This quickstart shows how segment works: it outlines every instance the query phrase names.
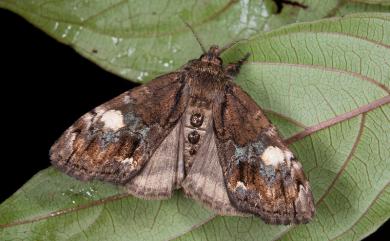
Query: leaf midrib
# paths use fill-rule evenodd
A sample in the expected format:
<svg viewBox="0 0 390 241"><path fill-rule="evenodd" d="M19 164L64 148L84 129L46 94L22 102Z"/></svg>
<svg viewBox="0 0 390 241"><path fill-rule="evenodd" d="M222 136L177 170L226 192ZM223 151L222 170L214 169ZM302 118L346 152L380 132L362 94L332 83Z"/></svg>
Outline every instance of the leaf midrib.
<svg viewBox="0 0 390 241"><path fill-rule="evenodd" d="M341 114L312 126L308 127L304 130L295 134L284 141L288 144L290 144L302 139L307 136L326 128L327 128L336 124L352 118L370 111L375 109L383 105L390 103L390 95L388 95L381 98L371 102L368 104L364 105L345 113Z"/></svg>

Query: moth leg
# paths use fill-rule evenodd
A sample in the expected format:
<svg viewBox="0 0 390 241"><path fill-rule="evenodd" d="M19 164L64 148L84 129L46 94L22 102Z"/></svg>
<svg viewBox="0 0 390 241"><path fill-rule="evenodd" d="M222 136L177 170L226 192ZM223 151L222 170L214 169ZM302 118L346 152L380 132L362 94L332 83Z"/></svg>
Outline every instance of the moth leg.
<svg viewBox="0 0 390 241"><path fill-rule="evenodd" d="M231 63L226 66L224 70L225 74L231 77L234 77L238 75L241 67L249 57L250 55L248 52L244 57L237 62L235 63Z"/></svg>

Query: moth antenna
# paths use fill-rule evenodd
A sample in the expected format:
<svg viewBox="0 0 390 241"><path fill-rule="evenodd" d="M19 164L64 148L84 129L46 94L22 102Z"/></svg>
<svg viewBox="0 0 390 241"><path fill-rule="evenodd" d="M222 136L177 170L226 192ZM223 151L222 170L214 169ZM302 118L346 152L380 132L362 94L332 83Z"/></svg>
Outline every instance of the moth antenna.
<svg viewBox="0 0 390 241"><path fill-rule="evenodd" d="M203 53L207 53L207 52L199 37L195 31L190 24L185 21L184 19L180 18L183 22L191 31L195 37L195 38L200 46L203 52Z"/></svg>
<svg viewBox="0 0 390 241"><path fill-rule="evenodd" d="M241 41L249 40L247 39L238 39L240 40L235 40L227 44L221 48L220 49L218 53L219 53L219 55L223 53L225 51L230 48L234 45Z"/></svg>

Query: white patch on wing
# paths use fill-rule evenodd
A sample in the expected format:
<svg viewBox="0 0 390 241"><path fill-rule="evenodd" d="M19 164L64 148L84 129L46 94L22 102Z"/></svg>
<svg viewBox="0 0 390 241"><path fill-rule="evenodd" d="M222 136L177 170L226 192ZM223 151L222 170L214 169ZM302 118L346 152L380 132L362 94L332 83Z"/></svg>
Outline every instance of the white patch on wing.
<svg viewBox="0 0 390 241"><path fill-rule="evenodd" d="M103 114L100 120L101 121L104 123L104 127L107 128L111 129L114 131L116 131L121 128L125 126L122 113L118 110L109 110Z"/></svg>
<svg viewBox="0 0 390 241"><path fill-rule="evenodd" d="M90 123L93 117L92 114L88 113L86 113L82 118L84 122L85 122L89 124L89 121Z"/></svg>
<svg viewBox="0 0 390 241"><path fill-rule="evenodd" d="M286 160L287 168L290 169L291 167L291 161L294 157L294 154L290 151L289 150L285 150L284 152Z"/></svg>
<svg viewBox="0 0 390 241"><path fill-rule="evenodd" d="M292 168L296 170L296 172L302 171L302 165L298 162L292 162Z"/></svg>
<svg viewBox="0 0 390 241"><path fill-rule="evenodd" d="M96 117L98 117L102 115L105 111L106 109L102 107L98 106L100 107L96 107L94 110L96 114Z"/></svg>
<svg viewBox="0 0 390 241"><path fill-rule="evenodd" d="M125 104L126 104L130 103L130 97L127 95L125 95L123 100Z"/></svg>
<svg viewBox="0 0 390 241"><path fill-rule="evenodd" d="M234 189L236 189L240 187L245 190L247 190L247 189L244 183L240 181L238 181L236 185L236 188Z"/></svg>
<svg viewBox="0 0 390 241"><path fill-rule="evenodd" d="M295 201L296 205L298 203L296 202L301 202L302 204L300 205L305 206L306 206L307 194L307 192L304 186L303 185L299 185L299 190L297 199Z"/></svg>
<svg viewBox="0 0 390 241"><path fill-rule="evenodd" d="M127 158L122 160L116 160L119 162L124 165L125 165L132 170L135 168L136 164L133 157L129 157L131 158Z"/></svg>
<svg viewBox="0 0 390 241"><path fill-rule="evenodd" d="M68 144L70 146L72 146L74 141L76 138L76 134L74 133L72 133L69 139Z"/></svg>
<svg viewBox="0 0 390 241"><path fill-rule="evenodd" d="M266 130L266 134L271 137L277 135L277 132L274 126L272 126Z"/></svg>
<svg viewBox="0 0 390 241"><path fill-rule="evenodd" d="M289 160L293 159L294 156L292 152L288 150L287 150L285 151L284 152L285 156L287 160Z"/></svg>
<svg viewBox="0 0 390 241"><path fill-rule="evenodd" d="M119 161L122 162L124 164L128 164L132 165L134 159L132 158L134 157L129 157L131 158L126 158L126 159Z"/></svg>
<svg viewBox="0 0 390 241"><path fill-rule="evenodd" d="M279 164L283 163L285 158L285 154L284 153L280 148L272 146L269 146L263 153L261 157L265 165L271 165L276 168L280 165Z"/></svg>

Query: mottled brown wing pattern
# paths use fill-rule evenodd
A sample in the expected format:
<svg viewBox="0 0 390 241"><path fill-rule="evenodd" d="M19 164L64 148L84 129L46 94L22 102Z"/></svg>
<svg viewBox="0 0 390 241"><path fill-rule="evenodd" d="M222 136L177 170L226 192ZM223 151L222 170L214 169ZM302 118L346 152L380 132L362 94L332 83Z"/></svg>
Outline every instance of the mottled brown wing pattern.
<svg viewBox="0 0 390 241"><path fill-rule="evenodd" d="M307 223L314 215L314 208L313 199L309 184L304 175L301 165L280 138L275 128L266 118L261 110L251 98L235 84L230 82L226 84L224 95L220 103L216 103L213 109L213 114L218 151L229 197L233 204L238 210L259 215L265 222L274 224Z"/></svg>
<svg viewBox="0 0 390 241"><path fill-rule="evenodd" d="M147 84L136 88L119 96L87 113L74 123L57 141L50 150L51 163L66 173L82 180L98 179L122 184L126 183L140 171L156 150L176 125L185 109L188 99L187 89L182 72L174 72L162 76Z"/></svg>

